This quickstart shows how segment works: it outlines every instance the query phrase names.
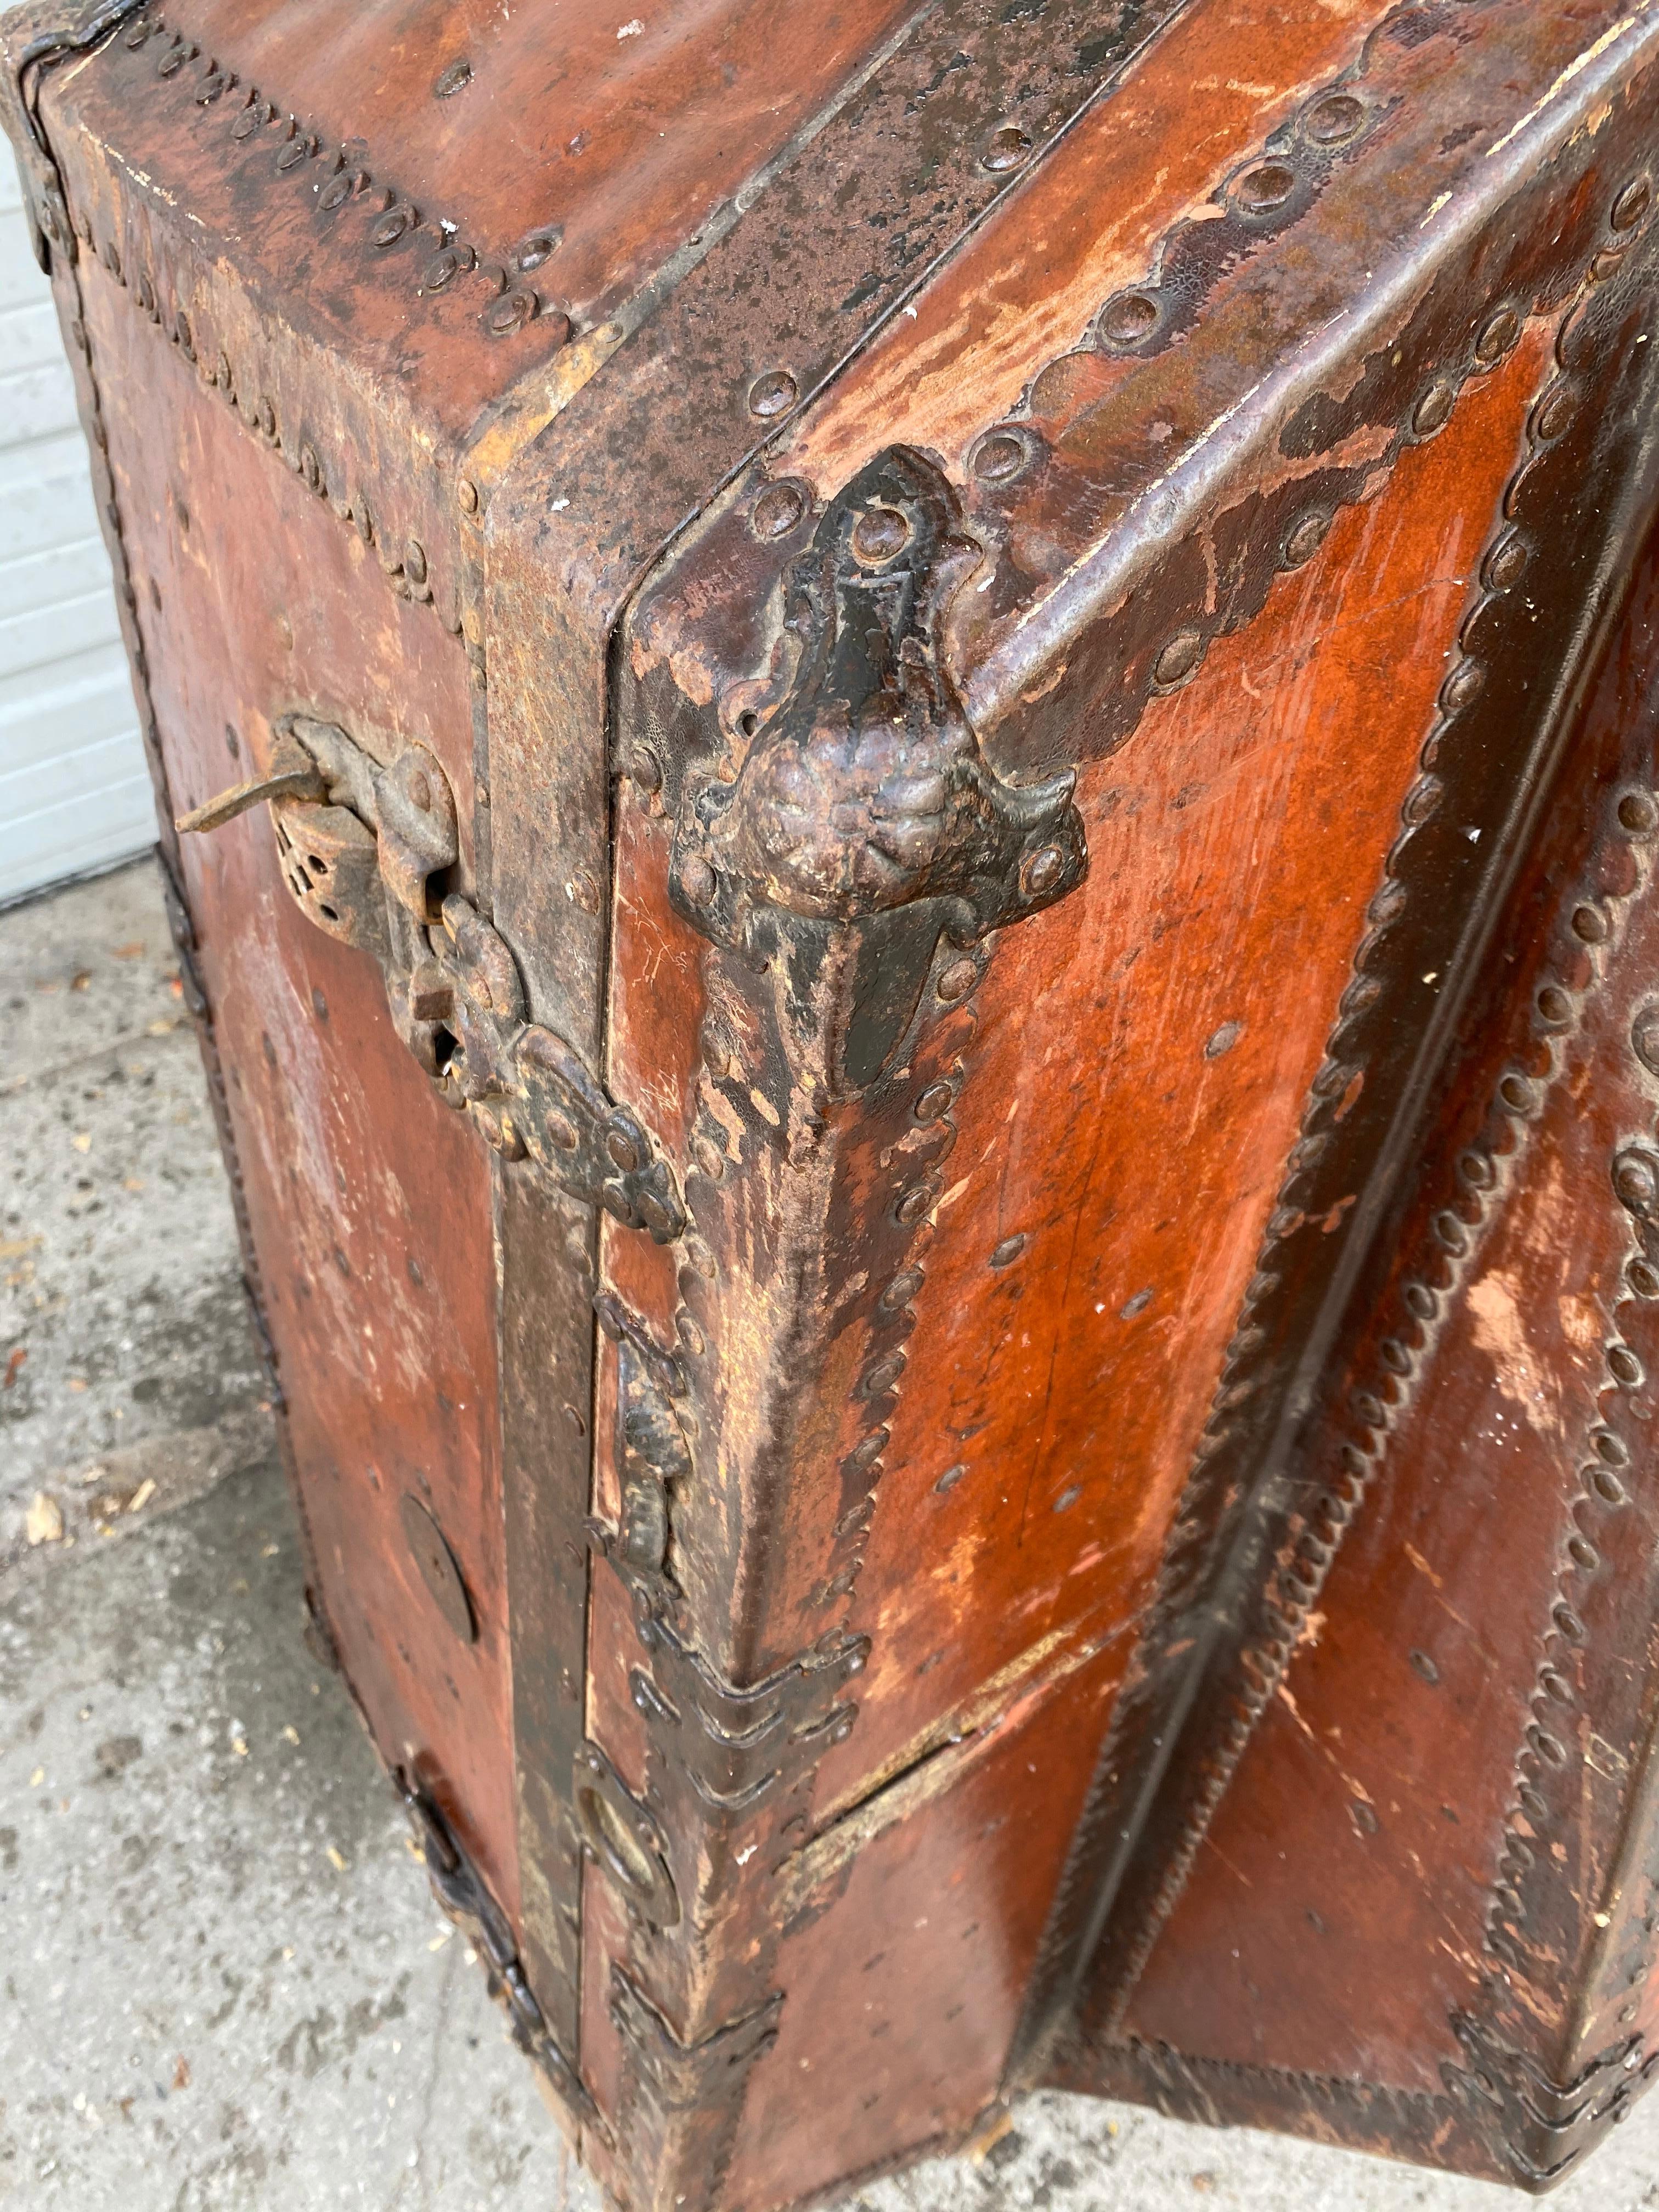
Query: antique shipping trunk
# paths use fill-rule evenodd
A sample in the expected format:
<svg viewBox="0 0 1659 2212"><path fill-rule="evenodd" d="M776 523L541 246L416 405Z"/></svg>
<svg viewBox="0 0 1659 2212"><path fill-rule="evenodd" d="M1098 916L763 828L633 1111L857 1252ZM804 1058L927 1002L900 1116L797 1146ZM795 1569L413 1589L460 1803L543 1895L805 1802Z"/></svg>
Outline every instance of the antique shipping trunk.
<svg viewBox="0 0 1659 2212"><path fill-rule="evenodd" d="M552 2104L605 2185L637 2212L769 2212L974 2132L1006 2098L1045 2081L1545 2187L1593 2144L1659 2065L1659 537L1655 363L1659 6L1577 0L662 0L635 20L580 0L460 9L434 0L36 0L4 18L6 111L76 368L155 778L182 976L199 1024L308 1553L313 1641L337 1657L414 1821L441 1900L472 1927Z"/></svg>

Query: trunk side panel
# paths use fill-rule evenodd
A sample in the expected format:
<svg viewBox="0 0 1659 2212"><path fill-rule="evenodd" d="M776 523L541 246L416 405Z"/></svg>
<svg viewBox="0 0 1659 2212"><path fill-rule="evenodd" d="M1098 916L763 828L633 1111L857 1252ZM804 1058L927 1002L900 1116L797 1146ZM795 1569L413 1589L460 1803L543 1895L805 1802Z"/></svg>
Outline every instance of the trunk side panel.
<svg viewBox="0 0 1659 2212"><path fill-rule="evenodd" d="M432 1784L509 1911L519 1896L501 1498L495 1267L489 1160L471 1132L442 1106L392 1028L376 965L312 928L281 885L270 823L262 809L182 854L205 981L228 1074L229 1104L325 1610L348 1674L387 1759L410 1761ZM447 763L465 822L472 694L465 653L419 609L388 594L374 556L273 453L260 451L201 376L88 254L81 279L163 753L177 805L196 805L267 757L274 714L301 705L339 721L374 750L418 738ZM406 1494L427 1504L459 1558L478 1620L478 1641L466 1645L447 1626L412 1560L398 1516Z"/></svg>

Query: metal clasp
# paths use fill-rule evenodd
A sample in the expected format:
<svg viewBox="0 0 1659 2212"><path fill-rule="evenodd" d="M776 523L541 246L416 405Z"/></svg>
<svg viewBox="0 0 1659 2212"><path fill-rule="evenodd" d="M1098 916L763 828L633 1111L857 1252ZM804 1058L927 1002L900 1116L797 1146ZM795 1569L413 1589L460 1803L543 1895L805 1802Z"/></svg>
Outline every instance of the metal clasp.
<svg viewBox="0 0 1659 2212"><path fill-rule="evenodd" d="M448 884L460 854L454 794L440 763L424 746L410 743L387 766L378 763L341 726L296 712L277 719L270 769L179 818L181 833L211 832L261 803L270 806L284 884L310 922L338 942L373 955L382 969L390 1011L399 1034L447 1103L467 1113L485 1139L507 1159L529 1158L562 1189L666 1243L682 1232L686 1217L674 1176L636 1116L612 1100L573 1048L550 1030L528 1023L523 982L510 948L471 901Z"/></svg>

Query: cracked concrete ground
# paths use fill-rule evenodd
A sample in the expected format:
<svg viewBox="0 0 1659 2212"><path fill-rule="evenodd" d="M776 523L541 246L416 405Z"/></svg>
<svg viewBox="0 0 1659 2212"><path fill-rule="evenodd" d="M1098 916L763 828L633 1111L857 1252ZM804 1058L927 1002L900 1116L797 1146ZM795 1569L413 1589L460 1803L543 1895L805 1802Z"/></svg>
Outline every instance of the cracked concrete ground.
<svg viewBox="0 0 1659 2212"><path fill-rule="evenodd" d="M571 2162L459 1937L439 1914L344 1689L301 1644L298 1549L239 1299L234 1244L191 1037L179 1020L153 875L146 866L0 917L0 969L15 1050L0 1100L0 1371L23 1348L0 1409L0 2203L60 2212L601 2212L596 2193ZM1027 2101L985 2160L936 2160L845 2199L842 2212L1158 2212L1191 2202L1285 2212L1502 2212L1520 2197L1262 2134L1194 2130L1135 2109L1048 2094ZM1659 2099L1650 2100L1552 2201L1563 2212L1659 2209ZM63 1536L29 1545L26 1522L38 1492L60 1503Z"/></svg>

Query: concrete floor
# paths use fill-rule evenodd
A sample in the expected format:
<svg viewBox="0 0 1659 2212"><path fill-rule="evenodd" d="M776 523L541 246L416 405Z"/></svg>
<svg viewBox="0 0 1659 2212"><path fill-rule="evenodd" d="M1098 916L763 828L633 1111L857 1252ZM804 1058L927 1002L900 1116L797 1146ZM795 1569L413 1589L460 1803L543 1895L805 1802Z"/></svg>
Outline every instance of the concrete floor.
<svg viewBox="0 0 1659 2212"><path fill-rule="evenodd" d="M181 1023L154 876L147 864L0 917L0 969L14 1050L0 1093L0 2203L52 2212L600 2212L595 2192L569 2161L460 1938L434 1907L385 1783L337 1678L318 1673L301 1642L298 1553L240 1306L231 1222L188 1024ZM1033 2098L986 2159L933 2161L849 2198L841 2212L1152 2212L1199 2198L1219 2207L1501 2212L1520 2197L1246 2131L1216 2134L1082 2099ZM1631 2212L1659 2205L1659 2099L1651 2099L1553 2201L1561 2212Z"/></svg>

